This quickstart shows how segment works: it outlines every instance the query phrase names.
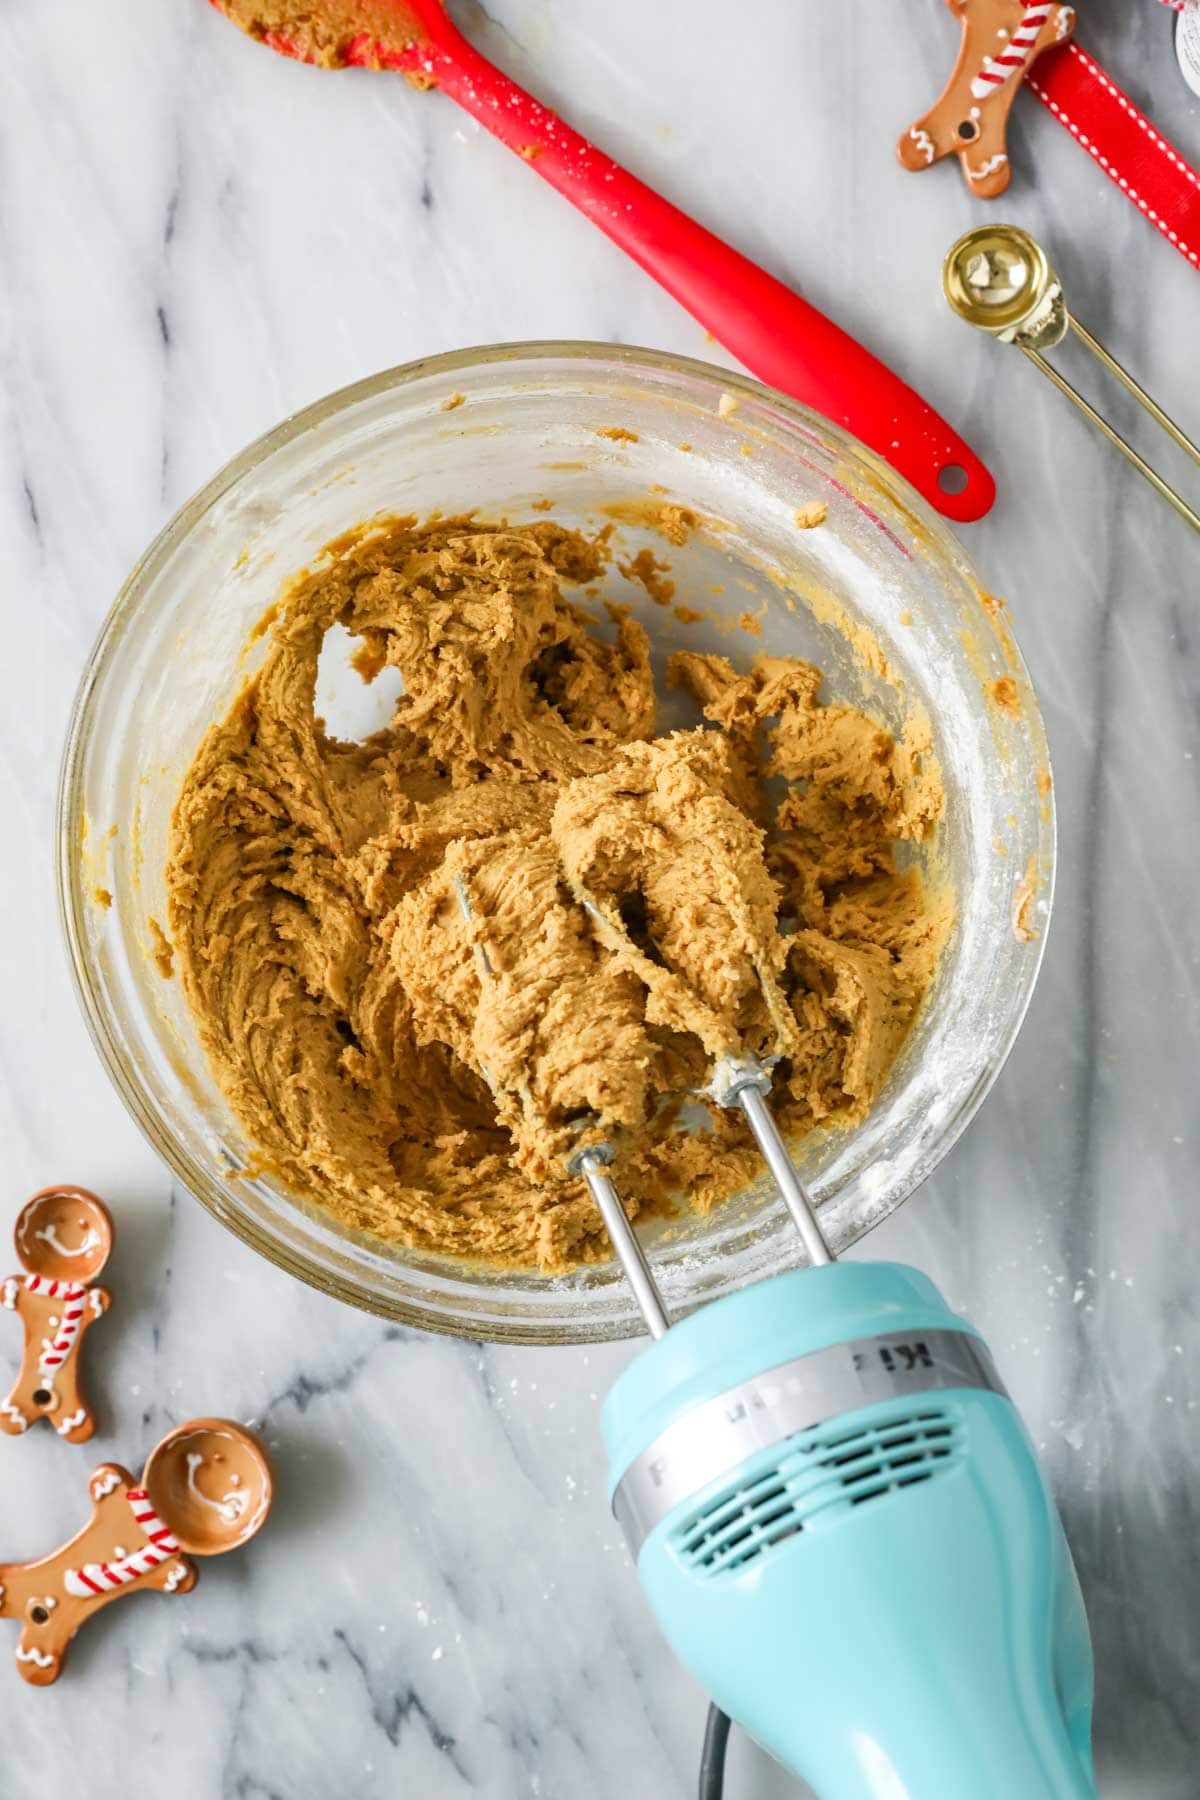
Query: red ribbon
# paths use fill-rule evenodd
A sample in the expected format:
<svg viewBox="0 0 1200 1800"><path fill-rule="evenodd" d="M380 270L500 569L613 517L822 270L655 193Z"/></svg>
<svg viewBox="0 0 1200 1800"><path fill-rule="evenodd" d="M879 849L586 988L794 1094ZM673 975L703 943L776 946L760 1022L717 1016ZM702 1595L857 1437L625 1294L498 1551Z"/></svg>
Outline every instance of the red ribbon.
<svg viewBox="0 0 1200 1800"><path fill-rule="evenodd" d="M1200 174L1171 145L1097 63L1073 42L1042 54L1025 78L1028 86L1149 220L1196 268L1200 269Z"/></svg>

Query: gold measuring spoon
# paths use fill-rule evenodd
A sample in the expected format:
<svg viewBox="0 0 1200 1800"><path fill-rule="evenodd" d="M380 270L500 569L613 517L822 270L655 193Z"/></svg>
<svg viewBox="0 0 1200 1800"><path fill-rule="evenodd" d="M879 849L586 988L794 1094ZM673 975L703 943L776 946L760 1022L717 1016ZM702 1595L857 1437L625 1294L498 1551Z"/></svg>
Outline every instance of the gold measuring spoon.
<svg viewBox="0 0 1200 1800"><path fill-rule="evenodd" d="M1195 531L1200 532L1200 516L1042 354L1058 345L1071 330L1183 451L1200 464L1200 449L1091 333L1070 314L1060 281L1043 248L1028 234L1014 225L980 226L961 237L948 252L943 265L943 289L950 306L963 319L1001 341L1016 344Z"/></svg>

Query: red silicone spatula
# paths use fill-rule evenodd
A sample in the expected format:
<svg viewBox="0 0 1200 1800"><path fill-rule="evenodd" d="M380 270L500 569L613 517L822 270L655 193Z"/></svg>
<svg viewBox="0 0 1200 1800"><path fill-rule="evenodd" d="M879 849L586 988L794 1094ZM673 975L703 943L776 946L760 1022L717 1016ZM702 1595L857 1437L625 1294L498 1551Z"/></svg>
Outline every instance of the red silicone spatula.
<svg viewBox="0 0 1200 1800"><path fill-rule="evenodd" d="M994 478L968 445L919 395L855 340L801 297L676 208L595 147L486 60L459 32L437 0L246 0L213 0L213 4L256 39L289 56L327 66L362 66L401 70L419 85L436 85L527 162L651 275L757 377L846 427L888 461L941 513L960 522L978 519L992 506Z"/></svg>

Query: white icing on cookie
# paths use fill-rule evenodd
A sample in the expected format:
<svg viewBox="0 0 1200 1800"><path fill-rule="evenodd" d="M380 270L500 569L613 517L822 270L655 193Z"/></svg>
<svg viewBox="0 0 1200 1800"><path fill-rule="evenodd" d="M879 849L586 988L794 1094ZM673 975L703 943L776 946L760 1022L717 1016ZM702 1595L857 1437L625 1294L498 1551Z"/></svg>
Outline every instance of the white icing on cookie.
<svg viewBox="0 0 1200 1800"><path fill-rule="evenodd" d="M1005 153L997 153L985 163L976 167L967 166L967 172L973 180L983 179L997 168L1009 161Z"/></svg>

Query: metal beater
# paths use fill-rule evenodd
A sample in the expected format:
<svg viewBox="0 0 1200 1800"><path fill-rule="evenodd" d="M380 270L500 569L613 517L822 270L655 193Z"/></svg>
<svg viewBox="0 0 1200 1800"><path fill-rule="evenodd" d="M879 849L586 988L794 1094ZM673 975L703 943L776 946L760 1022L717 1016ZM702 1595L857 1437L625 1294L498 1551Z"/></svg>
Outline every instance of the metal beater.
<svg viewBox="0 0 1200 1800"><path fill-rule="evenodd" d="M756 1057L725 1058L717 1066L709 1093L721 1106L739 1106L801 1237L811 1266L828 1265L834 1260L766 1100L772 1078L767 1066ZM611 1242L652 1337L661 1338L671 1323L643 1248L629 1220L609 1172L613 1159L612 1145L601 1141L582 1150L569 1160L570 1171L582 1175L602 1217Z"/></svg>

